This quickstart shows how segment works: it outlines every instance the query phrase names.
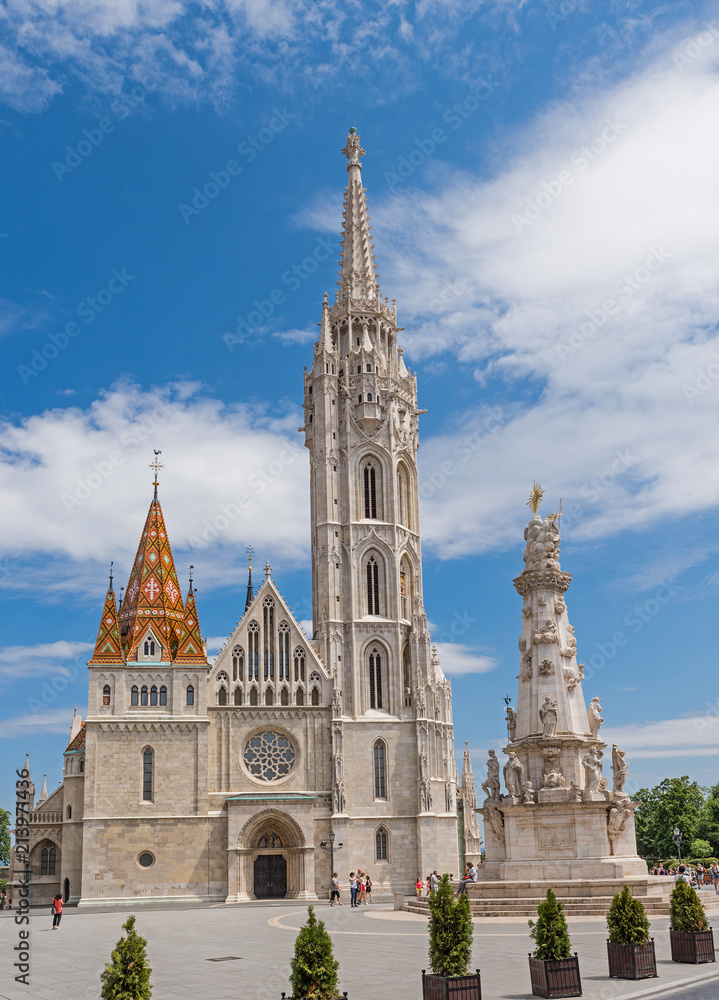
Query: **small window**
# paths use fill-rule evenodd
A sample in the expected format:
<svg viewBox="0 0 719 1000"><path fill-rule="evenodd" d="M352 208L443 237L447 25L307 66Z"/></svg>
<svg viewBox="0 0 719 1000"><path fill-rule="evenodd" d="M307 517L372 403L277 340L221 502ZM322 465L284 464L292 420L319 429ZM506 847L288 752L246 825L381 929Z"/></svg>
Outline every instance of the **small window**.
<svg viewBox="0 0 719 1000"><path fill-rule="evenodd" d="M79 765L79 771L82 775L83 774L85 769L85 762L84 758L80 760Z"/></svg>
<svg viewBox="0 0 719 1000"><path fill-rule="evenodd" d="M272 706L274 703L274 698L272 689L268 687L265 694L265 706Z"/></svg>
<svg viewBox="0 0 719 1000"><path fill-rule="evenodd" d="M217 695L218 701L217 700L218 705L223 706L227 705L227 691L225 687L220 687Z"/></svg>
<svg viewBox="0 0 719 1000"><path fill-rule="evenodd" d="M159 688L159 704L163 707L167 705L167 689L164 685Z"/></svg>
<svg viewBox="0 0 719 1000"><path fill-rule="evenodd" d="M289 705L289 692L287 688L283 686L281 693L281 697L280 704L284 706Z"/></svg>
<svg viewBox="0 0 719 1000"><path fill-rule="evenodd" d="M152 801L153 797L153 753L152 749L148 747L143 752L143 801Z"/></svg>
<svg viewBox="0 0 719 1000"><path fill-rule="evenodd" d="M376 834L376 861L387 861L387 833L384 828L380 828Z"/></svg>
<svg viewBox="0 0 719 1000"><path fill-rule="evenodd" d="M308 393L311 395L313 391L313 387L311 385L308 390Z"/></svg>
<svg viewBox="0 0 719 1000"><path fill-rule="evenodd" d="M150 706L157 706L158 702L158 692L157 687L153 685L150 690Z"/></svg>
<svg viewBox="0 0 719 1000"><path fill-rule="evenodd" d="M111 702L111 689L109 685L105 685L103 688L103 706L109 706Z"/></svg>
<svg viewBox="0 0 719 1000"><path fill-rule="evenodd" d="M358 402L361 403L363 399L362 394L359 394L358 398Z"/></svg>
<svg viewBox="0 0 719 1000"><path fill-rule="evenodd" d="M298 688L296 692L296 706L304 706L304 692L302 688Z"/></svg>
<svg viewBox="0 0 719 1000"><path fill-rule="evenodd" d="M190 684L186 689L186 706L194 706L194 687Z"/></svg>
<svg viewBox="0 0 719 1000"><path fill-rule="evenodd" d="M140 693L141 697L141 706L148 706L148 688L145 686L143 686Z"/></svg>
<svg viewBox="0 0 719 1000"><path fill-rule="evenodd" d="M367 365L366 363L366 370L368 373L372 372L372 366L369 362Z"/></svg>
<svg viewBox="0 0 719 1000"><path fill-rule="evenodd" d="M148 868L152 866L155 862L155 858L153 854L149 852L142 852L138 857L138 864L144 868Z"/></svg>
<svg viewBox="0 0 719 1000"><path fill-rule="evenodd" d="M360 364L359 366L358 364L357 369L357 374L361 374L362 369Z"/></svg>
<svg viewBox="0 0 719 1000"><path fill-rule="evenodd" d="M139 691L137 686L133 686L131 689L131 706L138 706L139 702Z"/></svg>
<svg viewBox="0 0 719 1000"><path fill-rule="evenodd" d="M311 694L311 704L314 706L319 706L320 702L320 693L318 687L313 687Z"/></svg>
<svg viewBox="0 0 719 1000"><path fill-rule="evenodd" d="M72 809L71 804L67 806L66 815L66 817L69 821L72 817Z"/></svg>
<svg viewBox="0 0 719 1000"><path fill-rule="evenodd" d="M309 423L313 423L313 414L310 414L309 417Z"/></svg>
<svg viewBox="0 0 719 1000"><path fill-rule="evenodd" d="M253 687L250 692L250 706L258 706L258 691L256 687Z"/></svg>
<svg viewBox="0 0 719 1000"><path fill-rule="evenodd" d="M238 706L242 705L242 692L240 688L236 687L234 691L234 705Z"/></svg>
<svg viewBox="0 0 719 1000"><path fill-rule="evenodd" d="M367 401L370 402L372 401L372 393L367 393Z"/></svg>

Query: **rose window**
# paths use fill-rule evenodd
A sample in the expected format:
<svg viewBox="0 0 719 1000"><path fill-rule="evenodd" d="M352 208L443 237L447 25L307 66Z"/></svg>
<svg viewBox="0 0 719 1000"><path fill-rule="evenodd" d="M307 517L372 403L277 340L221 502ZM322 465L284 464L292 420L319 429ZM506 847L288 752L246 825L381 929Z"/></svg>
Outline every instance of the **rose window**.
<svg viewBox="0 0 719 1000"><path fill-rule="evenodd" d="M288 775L293 768L296 758L295 748L289 739L279 733L271 731L264 731L250 738L246 743L243 754L243 759L252 777L266 781L275 781Z"/></svg>

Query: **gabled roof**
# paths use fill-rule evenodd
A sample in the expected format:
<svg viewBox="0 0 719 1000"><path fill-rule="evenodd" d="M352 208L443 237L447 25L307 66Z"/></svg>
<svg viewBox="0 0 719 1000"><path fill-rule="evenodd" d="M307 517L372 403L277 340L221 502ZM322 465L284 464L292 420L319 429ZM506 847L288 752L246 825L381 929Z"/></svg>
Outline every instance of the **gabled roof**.
<svg viewBox="0 0 719 1000"><path fill-rule="evenodd" d="M185 604L185 612L179 646L174 662L181 663L199 663L207 665L203 642L199 624L192 581L191 580Z"/></svg>
<svg viewBox="0 0 719 1000"><path fill-rule="evenodd" d="M94 664L109 663L124 663L124 657L120 637L116 601L111 581L107 592L94 651L89 662Z"/></svg>
<svg viewBox="0 0 719 1000"><path fill-rule="evenodd" d="M330 674L318 656L312 642L290 610L289 606L269 575L262 583L248 609L223 647L214 664L213 674L223 668L227 670L226 661L230 659L233 647L238 644L246 648L246 634L249 623L254 620L260 622L265 598L272 596L277 612L275 623L276 628L282 620L286 620L290 626L292 642L291 648L301 645L305 650L308 657L308 670L317 669L325 680L330 680Z"/></svg>

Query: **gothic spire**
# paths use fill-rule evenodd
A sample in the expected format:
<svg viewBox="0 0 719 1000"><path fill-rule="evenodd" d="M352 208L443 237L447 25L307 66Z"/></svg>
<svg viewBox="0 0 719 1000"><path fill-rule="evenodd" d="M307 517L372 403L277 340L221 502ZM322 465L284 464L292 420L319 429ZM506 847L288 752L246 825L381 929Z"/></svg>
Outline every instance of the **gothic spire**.
<svg viewBox="0 0 719 1000"><path fill-rule="evenodd" d="M152 624L162 648L161 660L173 659L184 627L185 612L161 506L157 498L155 482L155 494L151 503L119 615L120 633L126 656L134 658L133 650L146 626Z"/></svg>
<svg viewBox="0 0 719 1000"><path fill-rule="evenodd" d="M113 587L112 563L111 562L109 583L94 650L90 663L112 663L117 664L125 662L120 637L118 619L118 612Z"/></svg>
<svg viewBox="0 0 719 1000"><path fill-rule="evenodd" d="M192 575L193 566L190 566L190 576L184 614L183 627L180 633L180 643L173 662L180 663L206 663L206 657L204 653L204 646L197 613Z"/></svg>
<svg viewBox="0 0 719 1000"><path fill-rule="evenodd" d="M248 558L248 580L244 613L246 614L254 598L254 594L252 580L252 558L253 550L252 546L247 546Z"/></svg>
<svg viewBox="0 0 719 1000"><path fill-rule="evenodd" d="M353 126L349 132L346 145L342 152L347 158L348 183L345 192L343 212L343 230L341 244L339 289L335 301L360 300L373 302L379 297L379 285L373 254L374 246L371 241L368 209L366 199L366 190L362 187L360 157L366 154L356 130Z"/></svg>

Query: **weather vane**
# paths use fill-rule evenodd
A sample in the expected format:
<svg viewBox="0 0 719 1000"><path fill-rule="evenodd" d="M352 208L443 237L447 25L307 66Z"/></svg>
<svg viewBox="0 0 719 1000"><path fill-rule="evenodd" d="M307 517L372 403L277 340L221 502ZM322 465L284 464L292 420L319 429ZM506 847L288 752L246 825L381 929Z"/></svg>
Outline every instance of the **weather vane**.
<svg viewBox="0 0 719 1000"><path fill-rule="evenodd" d="M538 485L534 479L532 488L526 505L530 507L536 515L544 493L544 491L539 484Z"/></svg>
<svg viewBox="0 0 719 1000"><path fill-rule="evenodd" d="M110 566L109 575L110 589L112 589L113 579L113 569L114 561L111 561Z"/></svg>
<svg viewBox="0 0 719 1000"><path fill-rule="evenodd" d="M253 548L250 544L247 548L250 569L251 569L252 557L254 550Z"/></svg>

